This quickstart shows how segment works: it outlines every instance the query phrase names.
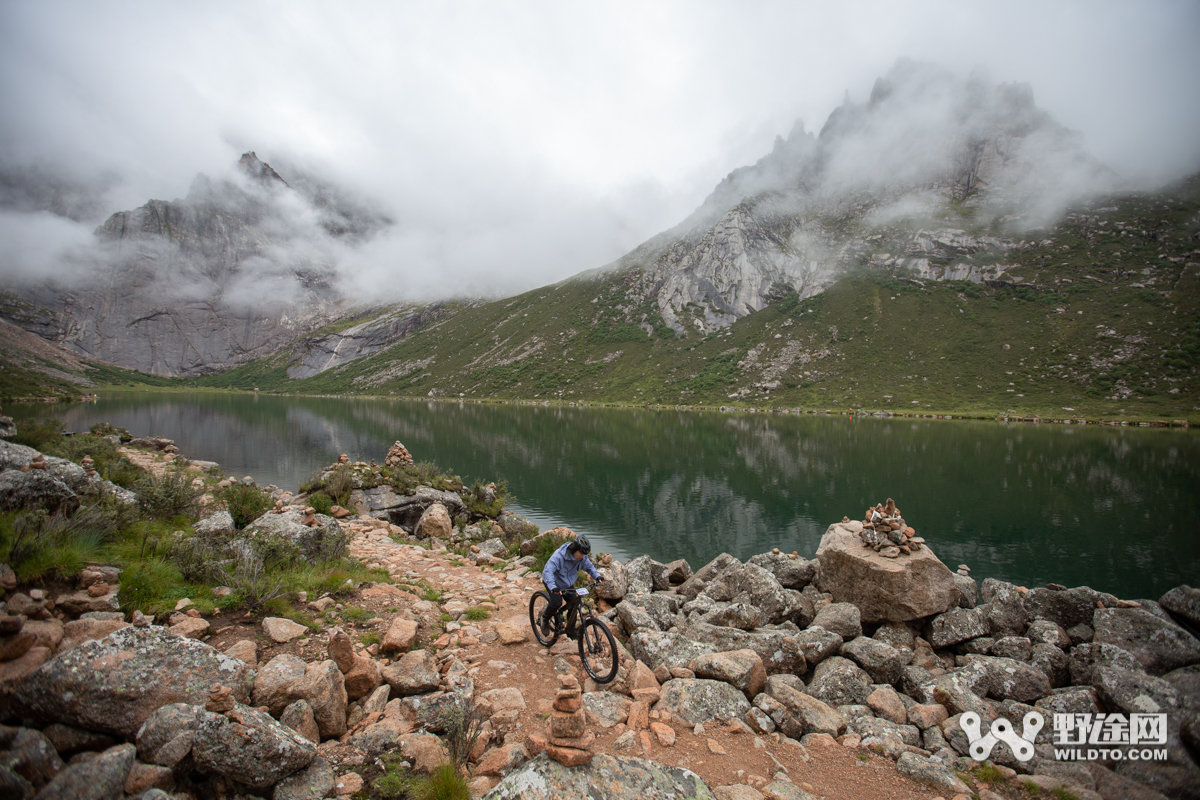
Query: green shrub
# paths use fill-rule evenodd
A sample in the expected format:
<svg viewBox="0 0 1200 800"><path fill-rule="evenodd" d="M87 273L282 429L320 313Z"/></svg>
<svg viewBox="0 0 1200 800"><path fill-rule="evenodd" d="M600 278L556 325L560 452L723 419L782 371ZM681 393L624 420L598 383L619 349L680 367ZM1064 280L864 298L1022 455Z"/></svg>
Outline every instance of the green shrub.
<svg viewBox="0 0 1200 800"><path fill-rule="evenodd" d="M309 496L308 501L309 505L319 514L330 515L334 504L333 499L323 491L317 491Z"/></svg>
<svg viewBox="0 0 1200 800"><path fill-rule="evenodd" d="M471 800L472 795L469 786L460 770L452 764L443 764L432 771L415 794L421 800Z"/></svg>
<svg viewBox="0 0 1200 800"><path fill-rule="evenodd" d="M467 608L465 614L466 618L471 621L481 621L489 618L489 613L486 609L478 607Z"/></svg>
<svg viewBox="0 0 1200 800"><path fill-rule="evenodd" d="M0 517L0 554L22 580L36 580L52 576L70 577L90 561L99 558L101 548L113 541L121 528L133 520L127 507L111 501L102 501L70 515L60 512L51 515L43 510L18 512Z"/></svg>
<svg viewBox="0 0 1200 800"><path fill-rule="evenodd" d="M501 482L488 486L475 481L467 492L462 496L468 512L477 517L495 518L503 511L509 499L506 482Z"/></svg>
<svg viewBox="0 0 1200 800"><path fill-rule="evenodd" d="M323 488L323 492L340 505L348 505L350 493L354 489L353 478L349 464L339 466L327 480Z"/></svg>
<svg viewBox="0 0 1200 800"><path fill-rule="evenodd" d="M92 425L89 430L92 435L99 437L105 437L115 435L123 442L129 442L134 438L128 430L122 427L115 426L106 422L100 422Z"/></svg>
<svg viewBox="0 0 1200 800"><path fill-rule="evenodd" d="M204 492L203 486L192 485L192 479L183 471L172 471L159 476L147 474L134 485L133 490L137 496L139 505L148 516L162 519L184 515L195 516L197 501Z"/></svg>
<svg viewBox="0 0 1200 800"><path fill-rule="evenodd" d="M117 446L103 436L90 434L65 437L52 447L54 454L80 464L85 456L91 457L94 463L94 467L101 477L125 488L132 488L145 473L142 469L134 465L118 451Z"/></svg>
<svg viewBox="0 0 1200 800"><path fill-rule="evenodd" d="M368 614L365 609L357 606L347 606L342 611L340 615L343 620L350 622L360 622L368 618Z"/></svg>
<svg viewBox="0 0 1200 800"><path fill-rule="evenodd" d="M162 601L184 584L183 576L173 563L160 559L146 559L127 568L122 572L119 598L121 610L128 614L135 610L154 613L156 605L161 605Z"/></svg>
<svg viewBox="0 0 1200 800"><path fill-rule="evenodd" d="M35 422L23 423L18 427L18 435L11 441L45 452L49 448L54 449L63 438L63 423L56 419L46 419Z"/></svg>
<svg viewBox="0 0 1200 800"><path fill-rule="evenodd" d="M271 501L268 495L257 487L238 484L233 484L220 491L219 500L223 503L233 519L235 529L241 530L265 513L271 508Z"/></svg>

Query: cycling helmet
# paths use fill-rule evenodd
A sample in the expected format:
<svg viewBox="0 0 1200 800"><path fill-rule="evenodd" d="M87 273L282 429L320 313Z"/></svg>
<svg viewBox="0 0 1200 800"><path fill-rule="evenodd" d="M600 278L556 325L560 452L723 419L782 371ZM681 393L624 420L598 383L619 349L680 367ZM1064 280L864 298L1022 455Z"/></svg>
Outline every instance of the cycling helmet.
<svg viewBox="0 0 1200 800"><path fill-rule="evenodd" d="M571 549L574 552L582 552L585 556L591 553L591 545L586 536L580 535L575 540Z"/></svg>

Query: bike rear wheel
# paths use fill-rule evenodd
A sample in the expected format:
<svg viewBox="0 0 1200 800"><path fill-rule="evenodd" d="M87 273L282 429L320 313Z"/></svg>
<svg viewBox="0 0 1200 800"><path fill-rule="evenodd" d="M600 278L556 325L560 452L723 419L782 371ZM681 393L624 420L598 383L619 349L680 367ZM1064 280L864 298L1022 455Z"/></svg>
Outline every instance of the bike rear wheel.
<svg viewBox="0 0 1200 800"><path fill-rule="evenodd" d="M545 590L539 590L532 595L529 606L529 618L535 637L539 643L548 647L553 645L557 640L559 635L558 626L551 620L549 637L543 634L540 623L542 616L548 607L551 599Z"/></svg>
<svg viewBox="0 0 1200 800"><path fill-rule="evenodd" d="M598 619L590 618L583 622L578 641L582 665L589 676L599 684L606 684L615 679L620 662L615 639L606 625Z"/></svg>

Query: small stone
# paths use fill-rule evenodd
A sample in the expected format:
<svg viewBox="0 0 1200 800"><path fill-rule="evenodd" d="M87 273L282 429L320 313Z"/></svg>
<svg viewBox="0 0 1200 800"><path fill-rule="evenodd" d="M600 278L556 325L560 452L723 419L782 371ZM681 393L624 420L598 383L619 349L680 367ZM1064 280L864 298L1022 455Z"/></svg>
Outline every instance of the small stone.
<svg viewBox="0 0 1200 800"><path fill-rule="evenodd" d="M91 597L101 597L109 593L110 589L109 585L104 582L99 582L93 584L87 588L87 594Z"/></svg>
<svg viewBox="0 0 1200 800"><path fill-rule="evenodd" d="M271 640L280 643L287 643L308 633L309 629L305 626L284 618L265 618L262 622L263 630Z"/></svg>
<svg viewBox="0 0 1200 800"><path fill-rule="evenodd" d="M711 753L718 755L727 755L727 751L718 743L714 739L710 738L706 740L708 749Z"/></svg>
<svg viewBox="0 0 1200 800"><path fill-rule="evenodd" d="M676 740L676 734L673 728L660 722L653 722L649 724L650 730L655 736L662 747L673 747Z"/></svg>

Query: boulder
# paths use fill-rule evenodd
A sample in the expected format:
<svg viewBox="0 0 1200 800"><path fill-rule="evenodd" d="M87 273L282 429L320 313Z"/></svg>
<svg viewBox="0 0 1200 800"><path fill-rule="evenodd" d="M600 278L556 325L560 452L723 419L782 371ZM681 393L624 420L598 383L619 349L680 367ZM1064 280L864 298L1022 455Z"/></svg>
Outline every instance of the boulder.
<svg viewBox="0 0 1200 800"><path fill-rule="evenodd" d="M119 585L109 585L108 590L102 594L91 595L88 589L61 595L55 598L56 608L69 616L79 616L86 613L101 612L120 612L120 607L118 597ZM100 584L94 584L89 590L94 592Z"/></svg>
<svg viewBox="0 0 1200 800"><path fill-rule="evenodd" d="M128 623L121 620L80 619L67 622L63 627L63 635L58 647L58 652L63 653L87 641L98 640L117 630L127 627Z"/></svg>
<svg viewBox="0 0 1200 800"><path fill-rule="evenodd" d="M137 732L136 741L139 758L146 763L173 768L190 755L196 724L203 707L181 703L172 703L159 708L152 713Z"/></svg>
<svg viewBox="0 0 1200 800"><path fill-rule="evenodd" d="M702 655L690 662L689 667L699 678L723 681L742 691L749 701L764 690L767 678L761 657L755 651L746 649L734 651Z"/></svg>
<svg viewBox="0 0 1200 800"><path fill-rule="evenodd" d="M1187 585L1181 585L1164 594L1158 603L1166 610L1195 629L1200 629L1200 589L1196 589Z"/></svg>
<svg viewBox="0 0 1200 800"><path fill-rule="evenodd" d="M331 764L318 755L308 766L288 776L275 785L272 796L274 800L318 800L333 795L335 786L335 772Z"/></svg>
<svg viewBox="0 0 1200 800"><path fill-rule="evenodd" d="M14 700L30 714L47 721L55 721L85 729L106 732L130 740L154 710L169 703L205 704L211 684L218 683L232 688L236 700L249 701L254 673L242 662L224 655L202 642L171 635L159 626L122 628L100 640L89 641L44 664L17 687Z"/></svg>
<svg viewBox="0 0 1200 800"><path fill-rule="evenodd" d="M704 588L706 584L727 568L740 562L734 557L727 553L722 553L696 572L677 589L678 593L690 600L695 598Z"/></svg>
<svg viewBox="0 0 1200 800"><path fill-rule="evenodd" d="M419 538L448 539L453 531L453 523L450 515L445 506L439 502L435 502L425 509L414 529L414 534Z"/></svg>
<svg viewBox="0 0 1200 800"><path fill-rule="evenodd" d="M697 775L689 770L638 758L596 754L588 764L568 768L543 754L525 763L522 768L510 774L484 796L482 800L595 800L600 786L605 800L715 800L715 795Z"/></svg>
<svg viewBox="0 0 1200 800"><path fill-rule="evenodd" d="M597 597L613 602L621 601L630 590L630 581L628 572L622 563L614 560L611 565L596 568L605 580L594 588Z"/></svg>
<svg viewBox="0 0 1200 800"><path fill-rule="evenodd" d="M383 679L400 696L418 695L436 691L440 686L441 681L436 656L427 650L413 650L383 669L382 674Z"/></svg>
<svg viewBox="0 0 1200 800"><path fill-rule="evenodd" d="M1016 585L992 578L984 579L981 589L981 599L987 607L986 617L988 628L983 635L990 634L997 637L1013 635L1018 636L1024 633L1030 618L1025 602L1025 596Z"/></svg>
<svg viewBox="0 0 1200 800"><path fill-rule="evenodd" d="M1125 713L1166 713L1170 716L1182 706L1181 699L1175 687L1164 679L1148 675L1142 672L1111 667L1098 667L1094 674L1094 686L1101 701L1106 707Z"/></svg>
<svg viewBox="0 0 1200 800"><path fill-rule="evenodd" d="M674 716L692 725L716 718L742 718L751 707L743 693L724 681L697 679L672 679L664 685L658 702L655 707L659 711L668 710Z"/></svg>
<svg viewBox="0 0 1200 800"><path fill-rule="evenodd" d="M300 551L308 563L322 563L344 556L349 535L342 530L334 518L321 514L315 515L316 525L312 527L302 524L303 514L300 509L292 509L280 514L268 513L261 516L237 534L236 541L244 541L254 549L273 540L283 540Z"/></svg>
<svg viewBox="0 0 1200 800"><path fill-rule="evenodd" d="M669 583L673 585L681 584L691 577L693 573L689 563L684 559L678 559L664 565L667 571Z"/></svg>
<svg viewBox="0 0 1200 800"><path fill-rule="evenodd" d="M960 594L951 572L926 545L916 552L893 559L884 557L870 548L864 547L859 535L861 522L831 524L823 537L816 554L819 570L817 581L819 590L832 594L834 601L851 603L858 607L865 622L905 621L918 619L945 612L959 604Z"/></svg>
<svg viewBox="0 0 1200 800"><path fill-rule="evenodd" d="M934 617L930 622L926 634L926 638L934 648L941 648L986 635L989 630L987 614L989 606L985 605L970 609L957 608Z"/></svg>
<svg viewBox="0 0 1200 800"><path fill-rule="evenodd" d="M727 568L707 584L703 593L717 602L733 601L745 596L748 603L761 610L763 623L777 624L785 620L795 601L785 594L783 588L769 571L759 566L751 564L736 564Z"/></svg>
<svg viewBox="0 0 1200 800"><path fill-rule="evenodd" d="M80 506L80 499L68 485L54 477L44 470L32 469L27 472L11 469L0 472L0 511L11 511L45 509L49 514L60 510L66 514L73 514Z"/></svg>
<svg viewBox="0 0 1200 800"><path fill-rule="evenodd" d="M1096 690L1090 686L1073 686L1055 690L1050 694L1036 701L1035 707L1048 716L1055 714L1095 714L1101 711Z"/></svg>
<svg viewBox="0 0 1200 800"><path fill-rule="evenodd" d="M1030 665L1044 673L1050 681L1051 687L1056 688L1068 685L1070 681L1069 664L1067 655L1063 650L1053 645L1044 643L1033 644L1029 661Z"/></svg>
<svg viewBox="0 0 1200 800"><path fill-rule="evenodd" d="M396 617L392 621L380 644L380 652L385 654L397 652L406 653L410 650L415 639L419 628L419 623L414 620L400 617Z"/></svg>
<svg viewBox="0 0 1200 800"><path fill-rule="evenodd" d="M729 603L719 605L700 616L700 621L716 626L737 628L743 630L753 630L758 627L763 615L760 609L747 603Z"/></svg>
<svg viewBox="0 0 1200 800"><path fill-rule="evenodd" d="M109 748L117 743L112 737L56 723L46 727L43 733L60 756L66 758L83 751L99 751Z"/></svg>
<svg viewBox="0 0 1200 800"><path fill-rule="evenodd" d="M818 610L811 624L822 628L838 635L846 642L862 635L861 613L856 605L846 602L834 602Z"/></svg>
<svg viewBox="0 0 1200 800"><path fill-rule="evenodd" d="M837 654L843 643L843 638L839 635L824 628L815 624L797 634L795 638L809 666L814 666L830 656Z"/></svg>
<svg viewBox="0 0 1200 800"><path fill-rule="evenodd" d="M642 627L630 636L628 648L633 658L642 662L653 670L657 670L661 665L669 669L687 666L696 656L722 649L742 649L738 647L730 648L718 648L712 645L698 641L679 633L663 632Z"/></svg>
<svg viewBox="0 0 1200 800"><path fill-rule="evenodd" d="M643 555L626 563L625 568L629 581L629 593L649 593L653 591L663 591L670 588L670 583L666 566L653 560L647 555Z"/></svg>
<svg viewBox="0 0 1200 800"><path fill-rule="evenodd" d="M793 738L800 738L795 733L802 735L813 733L823 733L836 737L845 731L846 721L837 711L818 699L802 693L780 681L771 681L768 687L769 695L781 704L787 711L796 726L796 730L790 732L785 728L785 733Z"/></svg>
<svg viewBox="0 0 1200 800"><path fill-rule="evenodd" d="M136 750L132 744L122 744L111 748L91 759L78 761L60 771L37 795L38 800L118 800L124 796L125 781L133 765Z"/></svg>
<svg viewBox="0 0 1200 800"><path fill-rule="evenodd" d="M1117 605L1117 597L1096 591L1085 586L1066 589L1039 588L1030 590L1025 598L1025 605L1030 619L1042 618L1056 623L1066 630L1082 624L1092 626L1094 612L1101 603L1106 607L1111 608Z"/></svg>
<svg viewBox="0 0 1200 800"><path fill-rule="evenodd" d="M761 658L767 673L803 674L806 670L807 664L799 642L789 631L778 629L760 629L753 631L745 631L734 628L720 627L698 622L688 627L687 636L696 644L709 646L704 652L724 652L746 649L754 650ZM670 666L687 666L683 664Z"/></svg>
<svg viewBox="0 0 1200 800"><path fill-rule="evenodd" d="M50 781L64 766L62 759L51 742L42 732L27 728L15 728L16 732L6 747L6 751L0 759L0 765L6 766L28 781L36 788L40 788Z"/></svg>
<svg viewBox="0 0 1200 800"><path fill-rule="evenodd" d="M893 684L898 681L902 667L906 665L911 655L906 651L898 650L883 642L861 636L841 645L841 654L856 663L870 675L874 683Z"/></svg>
<svg viewBox="0 0 1200 800"><path fill-rule="evenodd" d="M349 701L357 700L368 695L376 689L383 682L380 666L375 660L367 657L355 656L350 670L342 672L347 696Z"/></svg>
<svg viewBox="0 0 1200 800"><path fill-rule="evenodd" d="M627 717L632 702L629 698L607 691L598 691L583 693L583 707L586 713L588 724L597 725L603 728L611 728L624 721Z"/></svg>
<svg viewBox="0 0 1200 800"><path fill-rule="evenodd" d="M813 679L805 691L811 696L833 707L849 705L863 705L873 690L871 675L851 661L840 657L832 657L820 663L814 673Z"/></svg>
<svg viewBox="0 0 1200 800"><path fill-rule="evenodd" d="M231 535L235 530L235 523L230 513L226 510L218 510L204 519L200 520L193 525L193 530L196 535L206 537L217 537Z"/></svg>
<svg viewBox="0 0 1200 800"><path fill-rule="evenodd" d="M904 649L912 652L915 648L915 635L910 627L902 623L889 622L882 625L877 629L872 638L898 649Z"/></svg>
<svg viewBox="0 0 1200 800"><path fill-rule="evenodd" d="M764 553L750 558L747 563L763 568L770 572L781 586L787 589L801 590L811 583L816 574L816 563L800 557L794 557L781 553Z"/></svg>
<svg viewBox="0 0 1200 800"><path fill-rule="evenodd" d="M306 700L297 700L287 706L279 717L280 722L315 744L320 743L320 732L312 709Z"/></svg>
<svg viewBox="0 0 1200 800"><path fill-rule="evenodd" d="M900 697L892 687L888 685L874 686L872 692L866 699L865 703L876 715L898 725L908 724L908 710Z"/></svg>
<svg viewBox="0 0 1200 800"><path fill-rule="evenodd" d="M1033 645L1041 643L1052 645L1064 650L1068 649L1072 643L1071 638L1061 626L1049 620L1038 619L1031 622L1026 630L1025 635Z"/></svg>
<svg viewBox="0 0 1200 800"><path fill-rule="evenodd" d="M289 654L281 654L273 658L259 670L254 680L253 695L254 704L259 707L266 706L272 715L279 715L294 699L291 689L294 684L305 676L306 662L297 656Z"/></svg>
<svg viewBox="0 0 1200 800"><path fill-rule="evenodd" d="M347 708L348 700L343 677L335 662L330 660L307 664L304 676L291 685L289 692L294 698L306 700L312 708L322 739L341 736L346 730Z"/></svg>
<svg viewBox="0 0 1200 800"><path fill-rule="evenodd" d="M955 772L951 767L938 759L928 758L906 751L897 759L896 768L900 773L952 795L966 795L971 793L971 789Z"/></svg>
<svg viewBox="0 0 1200 800"><path fill-rule="evenodd" d="M1143 669L1150 674L1160 676L1179 668L1200 662L1200 641L1176 624L1164 620L1140 608L1107 608L1094 611L1094 643L1115 645L1133 654Z"/></svg>
<svg viewBox="0 0 1200 800"><path fill-rule="evenodd" d="M197 768L203 772L214 772L255 788L265 788L309 765L316 756L316 746L306 738L257 709L238 705L224 715L201 711L197 719L192 748L192 755Z"/></svg>
<svg viewBox="0 0 1200 800"><path fill-rule="evenodd" d="M1032 642L1028 637L1006 636L994 641L988 648L986 654L999 657L1004 657L1026 662L1030 661L1032 654Z"/></svg>
<svg viewBox="0 0 1200 800"><path fill-rule="evenodd" d="M1041 671L1029 664L1009 658L979 655L968 655L963 657L964 664L981 664L986 671L986 695L999 700L1013 699L1019 702L1031 704L1050 693L1051 689L1049 678Z"/></svg>

